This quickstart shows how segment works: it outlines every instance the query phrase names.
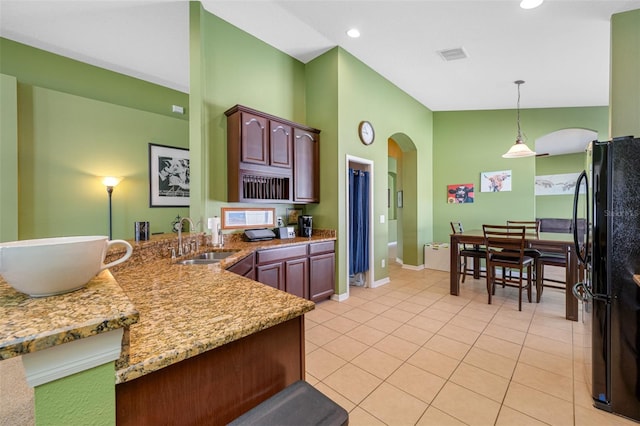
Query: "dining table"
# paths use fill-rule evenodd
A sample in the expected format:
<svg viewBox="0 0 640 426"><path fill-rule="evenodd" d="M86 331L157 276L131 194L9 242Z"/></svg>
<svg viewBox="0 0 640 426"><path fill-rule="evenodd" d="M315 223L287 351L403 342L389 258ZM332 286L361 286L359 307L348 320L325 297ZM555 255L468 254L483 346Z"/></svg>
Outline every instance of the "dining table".
<svg viewBox="0 0 640 426"><path fill-rule="evenodd" d="M525 246L545 252L563 253L566 259L565 278L565 303L566 311L565 316L566 320L578 321L578 300L573 296L572 287L582 277L577 254L574 248L573 233L563 233L541 232L537 235L525 235ZM482 229L475 229L462 232L450 234L450 294L456 296L460 295L460 272L458 266L459 248L460 244L479 245L484 245L484 234ZM479 279L480 260L474 257L474 264L473 268L474 278Z"/></svg>

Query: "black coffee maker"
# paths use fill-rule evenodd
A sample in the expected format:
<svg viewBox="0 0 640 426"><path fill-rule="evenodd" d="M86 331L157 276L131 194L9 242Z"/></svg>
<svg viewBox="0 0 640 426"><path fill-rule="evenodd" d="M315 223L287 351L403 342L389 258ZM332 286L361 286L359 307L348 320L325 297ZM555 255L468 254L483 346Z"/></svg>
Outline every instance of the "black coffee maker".
<svg viewBox="0 0 640 426"><path fill-rule="evenodd" d="M298 235L301 237L312 237L312 216L307 215L303 215L298 217Z"/></svg>

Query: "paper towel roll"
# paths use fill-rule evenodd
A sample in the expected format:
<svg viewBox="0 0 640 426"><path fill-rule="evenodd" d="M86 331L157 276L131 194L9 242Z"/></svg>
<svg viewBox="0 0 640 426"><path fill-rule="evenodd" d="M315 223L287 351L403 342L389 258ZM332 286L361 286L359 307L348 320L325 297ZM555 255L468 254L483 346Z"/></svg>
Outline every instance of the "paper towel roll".
<svg viewBox="0 0 640 426"><path fill-rule="evenodd" d="M221 222L219 217L216 216L212 218L208 218L208 227L212 232L212 244L215 244L214 245L219 243L219 237L218 232L221 226Z"/></svg>

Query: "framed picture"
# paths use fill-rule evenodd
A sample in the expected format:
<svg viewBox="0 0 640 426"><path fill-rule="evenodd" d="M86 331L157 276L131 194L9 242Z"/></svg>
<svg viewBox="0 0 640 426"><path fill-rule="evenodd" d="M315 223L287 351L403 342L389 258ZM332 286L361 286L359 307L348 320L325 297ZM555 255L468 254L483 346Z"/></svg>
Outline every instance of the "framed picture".
<svg viewBox="0 0 640 426"><path fill-rule="evenodd" d="M451 204L474 203L474 183L468 183L466 184L455 184L447 185L447 203Z"/></svg>
<svg viewBox="0 0 640 426"><path fill-rule="evenodd" d="M221 228L226 229L233 229L256 228L275 227L275 208L221 208L222 220Z"/></svg>
<svg viewBox="0 0 640 426"><path fill-rule="evenodd" d="M150 190L149 201L150 207L188 207L190 203L190 167L189 150L184 148L179 148L149 143L149 186Z"/></svg>
<svg viewBox="0 0 640 426"><path fill-rule="evenodd" d="M566 174L544 175L535 176L535 196L544 195L573 195L575 191L575 187L579 174L580 173L570 173ZM583 185L580 189L580 194L585 194L586 190Z"/></svg>
<svg viewBox="0 0 640 426"><path fill-rule="evenodd" d="M300 208L287 208L287 225L297 225L298 223L298 217L302 215L302 209Z"/></svg>
<svg viewBox="0 0 640 426"><path fill-rule="evenodd" d="M511 180L512 174L511 170L503 170L503 171L481 172L481 192L504 192L511 191Z"/></svg>

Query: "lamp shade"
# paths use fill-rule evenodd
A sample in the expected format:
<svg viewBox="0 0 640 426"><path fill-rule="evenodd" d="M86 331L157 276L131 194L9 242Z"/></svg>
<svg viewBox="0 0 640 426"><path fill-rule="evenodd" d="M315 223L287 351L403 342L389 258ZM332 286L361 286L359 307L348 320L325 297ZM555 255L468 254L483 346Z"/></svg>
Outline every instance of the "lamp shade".
<svg viewBox="0 0 640 426"><path fill-rule="evenodd" d="M514 145L513 144L506 153L501 156L504 158L518 158L535 156L537 154L529 148L521 139L517 139Z"/></svg>
<svg viewBox="0 0 640 426"><path fill-rule="evenodd" d="M124 178L120 177L107 176L102 178L102 183L107 187L114 187L120 183L123 179Z"/></svg>

